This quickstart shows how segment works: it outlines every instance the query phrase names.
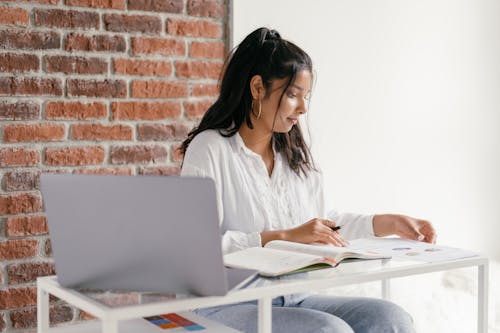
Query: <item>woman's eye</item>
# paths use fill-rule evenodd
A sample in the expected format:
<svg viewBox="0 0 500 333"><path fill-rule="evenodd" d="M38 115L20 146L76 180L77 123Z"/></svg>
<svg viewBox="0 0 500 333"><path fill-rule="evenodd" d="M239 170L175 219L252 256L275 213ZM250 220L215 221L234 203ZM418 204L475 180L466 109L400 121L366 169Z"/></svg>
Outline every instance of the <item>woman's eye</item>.
<svg viewBox="0 0 500 333"><path fill-rule="evenodd" d="M291 92L290 91L287 95L288 95L288 97L293 98L297 97L295 96L297 95Z"/></svg>

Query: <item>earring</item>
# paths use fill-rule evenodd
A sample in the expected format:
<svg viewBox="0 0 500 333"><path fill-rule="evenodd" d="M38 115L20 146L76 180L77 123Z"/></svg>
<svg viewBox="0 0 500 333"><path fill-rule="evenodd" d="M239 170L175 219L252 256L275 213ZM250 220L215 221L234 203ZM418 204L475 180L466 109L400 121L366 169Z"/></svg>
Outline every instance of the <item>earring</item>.
<svg viewBox="0 0 500 333"><path fill-rule="evenodd" d="M251 107L251 111L254 116L258 119L260 119L262 112L262 107L260 99L259 101L259 110L257 115L255 115L254 108L254 100L252 100Z"/></svg>

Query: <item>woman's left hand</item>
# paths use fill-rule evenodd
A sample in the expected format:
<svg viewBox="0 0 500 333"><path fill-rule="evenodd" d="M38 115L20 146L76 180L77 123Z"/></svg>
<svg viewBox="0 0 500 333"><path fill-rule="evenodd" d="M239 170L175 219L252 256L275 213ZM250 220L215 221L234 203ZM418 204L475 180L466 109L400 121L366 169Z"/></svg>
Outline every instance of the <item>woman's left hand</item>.
<svg viewBox="0 0 500 333"><path fill-rule="evenodd" d="M431 243L435 243L436 239L436 234L435 230L430 222L425 220L413 218L408 216L391 214L385 214L381 215L375 215L373 219L373 227L375 235L380 237L392 235L396 235L406 239L415 240Z"/></svg>

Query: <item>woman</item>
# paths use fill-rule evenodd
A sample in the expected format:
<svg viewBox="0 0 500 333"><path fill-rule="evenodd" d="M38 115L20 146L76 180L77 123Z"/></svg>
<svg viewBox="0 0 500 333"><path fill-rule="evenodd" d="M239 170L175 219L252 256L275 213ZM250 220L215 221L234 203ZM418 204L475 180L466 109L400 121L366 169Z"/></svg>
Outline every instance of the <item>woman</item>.
<svg viewBox="0 0 500 333"><path fill-rule="evenodd" d="M220 96L208 110L197 127L191 131L181 147L184 157L181 175L209 177L215 181L223 244L223 251L227 253L253 246L263 246L271 240L279 239L304 243L317 242L345 247L349 239L371 236L399 235L404 238L434 242L436 233L429 222L401 215L381 215L367 216L352 214L324 213L322 176L314 166L302 134L298 120L306 111L312 83L312 63L310 57L299 47L281 38L277 31L261 28L249 34L228 58L220 84ZM395 304L377 299L332 297L300 294L280 297L273 300L273 332L414 332L411 316ZM257 332L257 306L254 301L232 305L198 310L198 313L245 332ZM339 231L331 230L338 225L343 226Z"/></svg>

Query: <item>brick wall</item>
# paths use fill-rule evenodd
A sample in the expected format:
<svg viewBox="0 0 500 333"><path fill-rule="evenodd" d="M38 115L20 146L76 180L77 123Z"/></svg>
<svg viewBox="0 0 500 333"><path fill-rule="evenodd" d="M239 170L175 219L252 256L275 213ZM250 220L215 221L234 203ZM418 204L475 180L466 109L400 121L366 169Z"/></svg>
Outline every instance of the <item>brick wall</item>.
<svg viewBox="0 0 500 333"><path fill-rule="evenodd" d="M55 274L46 219L42 210L42 198L38 188L40 172L135 174L178 174L180 157L174 150L217 95L217 81L226 50L227 0L11 0L0 2L0 239L0 332L17 332L36 327L36 291L34 282L37 276ZM52 300L51 322L67 322L85 318L85 314L57 300ZM112 302L135 301L133 295L104 295Z"/></svg>

